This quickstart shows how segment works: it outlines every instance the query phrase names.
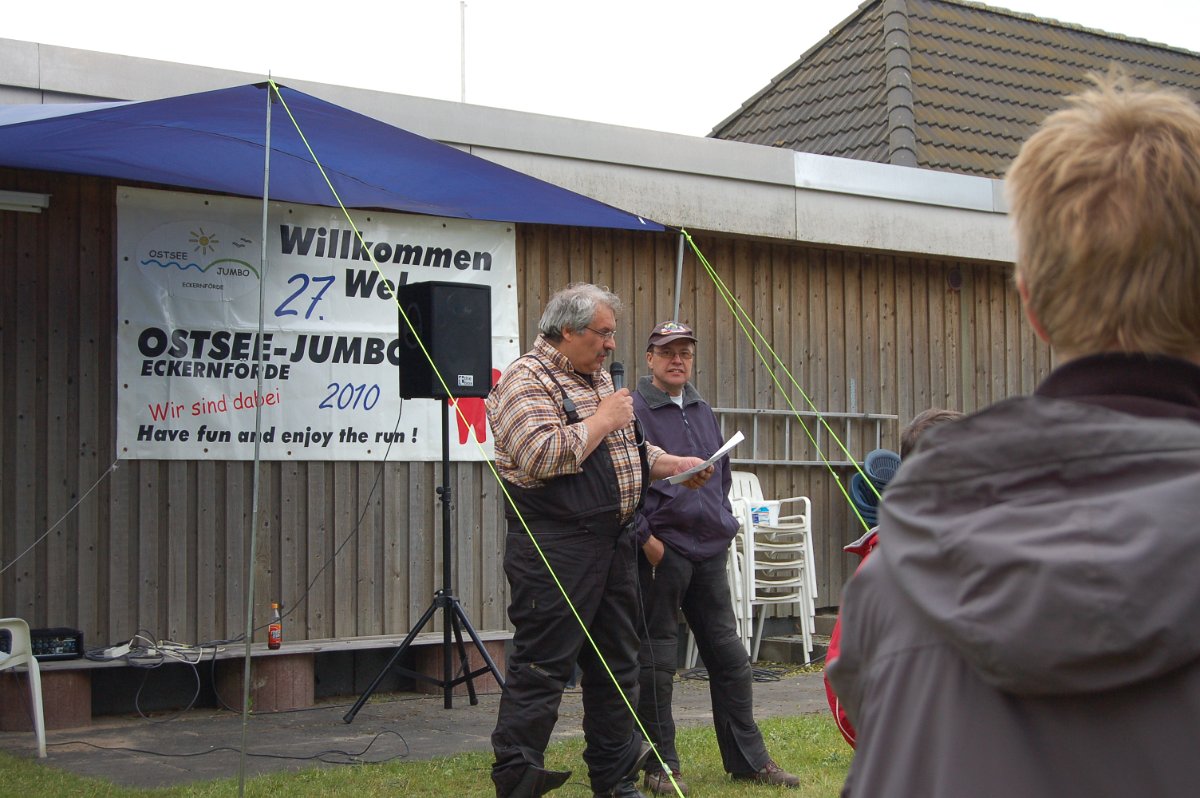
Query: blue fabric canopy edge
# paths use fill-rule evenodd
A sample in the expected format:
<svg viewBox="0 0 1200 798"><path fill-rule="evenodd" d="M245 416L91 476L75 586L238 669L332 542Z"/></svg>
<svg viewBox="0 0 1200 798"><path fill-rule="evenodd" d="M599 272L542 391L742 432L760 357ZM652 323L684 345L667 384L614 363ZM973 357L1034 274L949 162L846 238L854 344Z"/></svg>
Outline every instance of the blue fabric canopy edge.
<svg viewBox="0 0 1200 798"><path fill-rule="evenodd" d="M334 207L337 203L295 127L299 126L346 208L373 208L465 219L654 231L666 230L663 225L282 85L278 88L297 125L277 102L271 114L270 200ZM262 197L267 89L265 82L150 101L0 107L0 166L71 173L149 182L249 197Z"/></svg>

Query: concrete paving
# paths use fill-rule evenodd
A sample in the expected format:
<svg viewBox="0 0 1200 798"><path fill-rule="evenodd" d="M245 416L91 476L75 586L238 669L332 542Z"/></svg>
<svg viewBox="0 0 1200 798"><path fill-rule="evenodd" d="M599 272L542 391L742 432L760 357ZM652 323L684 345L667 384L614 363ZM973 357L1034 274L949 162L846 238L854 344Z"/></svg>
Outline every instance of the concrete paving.
<svg viewBox="0 0 1200 798"><path fill-rule="evenodd" d="M473 707L465 696L454 698L452 709L445 709L443 696L412 693L376 693L349 725L342 720L354 698L305 710L251 716L246 726L246 776L352 762L380 762L398 758L428 759L470 751L488 751L500 695L482 695ZM111 716L96 719L91 726L47 732L47 766L133 788L152 788L238 776L243 727L240 714L209 709L147 719ZM820 673L801 673L755 683L756 717L761 718L827 711ZM676 721L681 727L712 723L707 681L682 678L676 685L674 704ZM566 691L554 739L581 736L582 705L578 688ZM37 756L33 732L0 732L0 749L19 756Z"/></svg>

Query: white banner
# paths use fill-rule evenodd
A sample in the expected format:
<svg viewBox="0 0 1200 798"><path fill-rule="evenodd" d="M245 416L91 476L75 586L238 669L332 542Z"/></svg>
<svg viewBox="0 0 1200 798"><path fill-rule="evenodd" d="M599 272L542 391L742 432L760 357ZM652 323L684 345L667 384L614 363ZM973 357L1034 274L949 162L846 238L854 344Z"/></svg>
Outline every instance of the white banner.
<svg viewBox="0 0 1200 798"><path fill-rule="evenodd" d="M519 355L514 226L375 211L352 211L361 243L340 210L271 202L267 222L267 266L261 269L261 201L120 187L118 191L117 457L130 459L245 460L254 458L256 409L262 407L260 458L267 460L437 460L442 459L441 401L399 398L398 308L389 288L407 283L437 281L490 286L491 331L493 375ZM462 398L467 424L450 408L450 459L478 460L494 456L480 398ZM263 333L259 339L260 271L261 276Z"/></svg>

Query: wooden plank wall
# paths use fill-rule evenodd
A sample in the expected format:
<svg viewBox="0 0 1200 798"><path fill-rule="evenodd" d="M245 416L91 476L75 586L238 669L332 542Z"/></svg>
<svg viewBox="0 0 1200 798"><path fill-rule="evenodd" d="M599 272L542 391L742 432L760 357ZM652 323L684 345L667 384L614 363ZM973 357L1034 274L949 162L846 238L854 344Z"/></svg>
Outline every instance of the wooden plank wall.
<svg viewBox="0 0 1200 798"><path fill-rule="evenodd" d="M933 405L971 412L1005 396L1030 392L1050 370L1050 353L1025 324L1008 266L873 254L719 236L696 236L696 245L751 320L739 325L716 284L689 248L685 254L679 316L701 336L693 381L714 407L787 409L780 383L797 409L894 414L901 420L886 427L884 447L899 450L899 429L917 413ZM677 237L527 226L520 229L522 344L532 341L541 308L555 288L579 279L609 285L627 305L618 322L617 357L625 363L628 382L647 372L643 355L649 329L673 314ZM847 468L769 466L756 469L768 497L807 495L812 499L817 546L819 606L839 604L841 587L858 562L840 548L864 532L841 490L852 472ZM846 449L859 462L875 445L873 424L851 424ZM762 455L765 460L784 456L783 420L779 420ZM799 390L782 369L763 366L756 350L769 346L787 367ZM813 429L831 460L847 459L827 430ZM828 425L839 439L846 437L841 422Z"/></svg>
<svg viewBox="0 0 1200 798"><path fill-rule="evenodd" d="M52 193L52 208L40 215L0 212L0 524L0 615L24 616L35 626L67 626L82 629L89 644L120 642L140 630L186 643L234 638L244 628L246 579L254 578L258 619L274 599L285 603L288 640L403 633L415 623L441 585L439 463L269 462L261 464L259 555L247 574L248 535L253 505L253 463L201 461L115 461L115 183L109 180L0 169L0 188ZM1012 393L1028 392L1049 369L1049 351L1028 332L1003 266L925 260L720 237L699 237L696 242L814 404L822 410L895 413L904 421L931 404L970 410ZM531 344L541 310L553 290L580 279L608 285L625 300L616 350L632 376L644 374L644 340L650 328L673 312L677 236L527 225L517 229L521 349ZM713 283L689 252L685 260L680 316L701 334L695 381L715 407L787 407ZM477 629L492 630L506 626L501 497L485 464L453 466L454 590ZM832 473L822 469L779 466L758 470L768 495L813 497L821 605L834 604L854 564L839 548L858 535ZM856 432L846 444L859 459L874 443ZM45 540L19 556L61 518ZM961 291L950 288L952 272L961 278Z"/></svg>

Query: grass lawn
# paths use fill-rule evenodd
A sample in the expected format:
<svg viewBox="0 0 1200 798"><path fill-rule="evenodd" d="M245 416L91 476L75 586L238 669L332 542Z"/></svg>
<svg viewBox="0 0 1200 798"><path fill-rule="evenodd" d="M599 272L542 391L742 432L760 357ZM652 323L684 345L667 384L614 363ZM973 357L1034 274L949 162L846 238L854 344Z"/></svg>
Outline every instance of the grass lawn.
<svg viewBox="0 0 1200 798"><path fill-rule="evenodd" d="M478 752L435 760L394 762L356 766L325 766L297 772L279 773L247 780L245 795L265 798L345 795L350 796L388 796L399 798L489 797L495 795L490 780L491 752ZM828 713L769 719L760 722L770 753L780 765L801 777L801 789L785 791L788 798L834 798L838 795L852 756ZM0 793L5 795L46 796L117 796L136 795L190 798L238 795L237 777L160 790L137 791L67 774L36 760L0 753ZM731 782L722 770L712 728L685 728L680 731L677 742L691 796L728 798L785 794L774 788ZM552 746L546 754L549 768L574 770L573 778L552 796L559 798L591 798L581 757L581 738Z"/></svg>

